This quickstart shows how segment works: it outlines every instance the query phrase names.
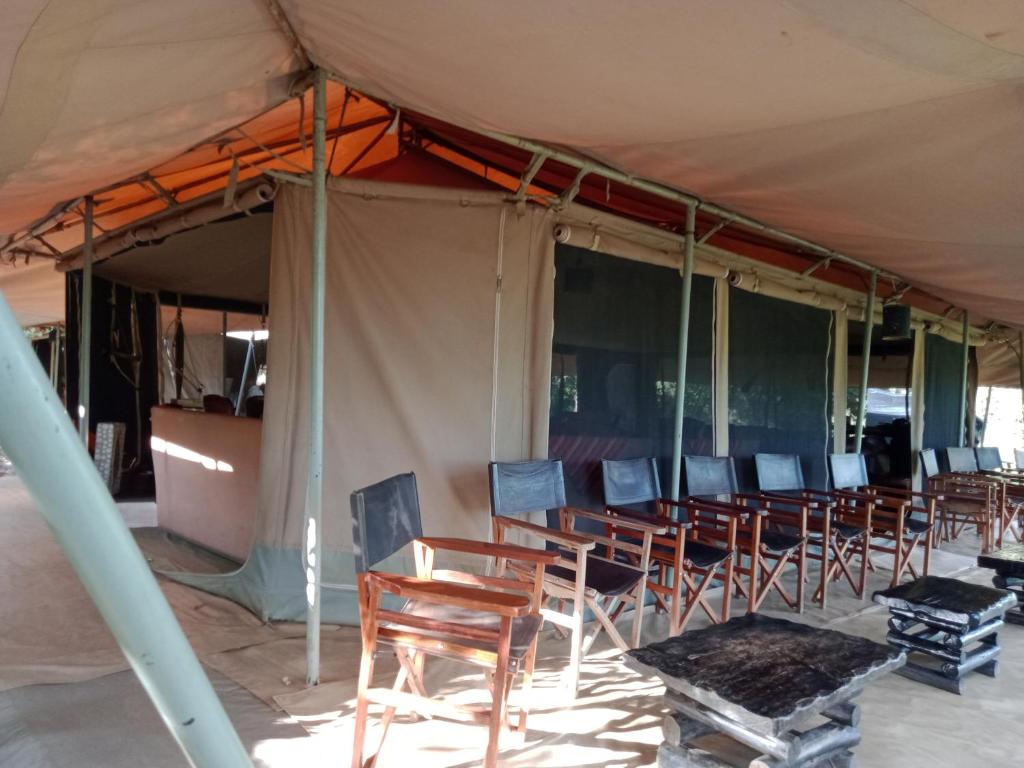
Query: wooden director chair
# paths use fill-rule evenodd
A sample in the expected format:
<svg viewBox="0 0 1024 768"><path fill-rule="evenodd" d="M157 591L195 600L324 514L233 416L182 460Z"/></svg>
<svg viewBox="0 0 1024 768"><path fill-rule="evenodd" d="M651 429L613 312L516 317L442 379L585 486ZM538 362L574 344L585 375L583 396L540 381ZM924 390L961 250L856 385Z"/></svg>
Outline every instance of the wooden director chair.
<svg viewBox="0 0 1024 768"><path fill-rule="evenodd" d="M1024 504L1024 476L1014 468L1007 468L1003 466L998 448L990 447L974 448L974 456L978 472L984 476L998 479L1002 484L1002 502L999 521L999 545L1002 546L1007 529L1016 541L1021 541L1021 534L1017 529L1017 522ZM971 449L946 449L957 451L965 451ZM964 464L968 463L966 458L962 460Z"/></svg>
<svg viewBox="0 0 1024 768"><path fill-rule="evenodd" d="M844 502L825 492L808 488L805 484L799 455L793 454L775 454L759 453L754 456L760 498L772 517L781 515L780 509L800 509L799 515L791 513L790 527L798 527L805 518L810 541L818 544L818 553L808 549L806 558L820 561L820 579L813 598L823 610L827 605L827 593L830 583L845 577L857 597L864 599L866 595L872 503L856 506ZM859 553L860 567L856 578L854 560Z"/></svg>
<svg viewBox="0 0 1024 768"><path fill-rule="evenodd" d="M734 586L739 594L748 598L748 612L756 612L772 590L776 591L790 608L802 613L806 575L807 522L805 509L799 509L794 513L766 509L757 494L739 493L733 459L728 457L683 456L688 499L696 497L713 506L712 514L719 516L739 512L748 515L737 520L737 554L731 584L726 584L726 593ZM780 578L787 563L797 569L797 594L793 598L782 584ZM746 575L746 586L741 578Z"/></svg>
<svg viewBox="0 0 1024 768"><path fill-rule="evenodd" d="M519 709L516 727L521 734L526 730L529 692L536 654L537 634L543 621L539 613L544 569L558 560L555 552L453 538L423 538L415 474L408 472L356 491L350 496L362 642L352 768L371 768L378 753L363 761L369 703L383 704L381 746L397 709L410 709L413 713L486 723L489 731L484 767L496 767L499 731L509 723L508 696L515 676L523 675L523 706ZM490 677L491 707L463 707L429 698L422 681L426 655L457 660L483 668ZM512 558L531 565L533 580L506 579L435 568L434 557L437 550L491 557ZM395 654L401 666L391 689L371 689L374 659L384 645ZM404 576L373 570L374 566L412 543L418 576ZM407 600L400 611L382 607L381 598L386 594Z"/></svg>
<svg viewBox="0 0 1024 768"><path fill-rule="evenodd" d="M736 537L736 518L730 518L726 527L724 544L697 538L703 531L687 522L676 519L673 511L687 509L687 503L662 498L656 460L652 457L622 460L602 460L602 475L606 513L613 518L651 516L666 528L666 533L655 535L652 539L650 556L655 578L648 580L647 587L654 595L657 607L669 615L671 636L682 632L698 606L702 607L713 623L720 623L729 619L728 589L724 594L722 610L715 612L704 595L717 576L727 583L730 581ZM617 522L608 521L609 536L621 535ZM695 505L690 505L691 509L700 509Z"/></svg>
<svg viewBox="0 0 1024 768"><path fill-rule="evenodd" d="M510 532L520 531L556 545L559 562L547 568L543 584L544 597L558 600L559 611L543 610L543 617L559 630L568 629L571 634L570 662L567 671L568 689L574 697L578 688L581 660L603 629L615 645L625 651L631 647L622 637L614 623L629 604L635 607L632 636L633 648L640 645L644 601L652 537L666 532L661 522L635 519L616 519L616 527L640 539L639 543L576 530L574 525L579 518L607 523L608 515L567 506L562 463L559 459L507 463L493 462L489 465L492 519L495 543L503 543ZM562 529L556 530L521 519L522 515L557 509ZM516 559L498 558L498 575L508 566L517 576L525 573ZM583 630L585 608L589 608L597 620L586 636ZM566 602L571 603L571 615L561 613ZM630 556L636 560L635 566L627 561ZM596 553L599 544L605 556Z"/></svg>
<svg viewBox="0 0 1024 768"><path fill-rule="evenodd" d="M897 586L906 570L915 578L929 573L935 523L936 505L942 498L941 494L930 492L873 485L869 481L863 454L829 454L829 463L835 496L854 506L872 504L870 523L872 535L870 550L885 552L894 558L891 585ZM911 560L911 556L918 545L924 546L922 573L918 573ZM914 506L915 497L922 500L922 505ZM868 568L874 568L869 555ZM915 518L914 514L921 515L924 519Z"/></svg>
<svg viewBox="0 0 1024 768"><path fill-rule="evenodd" d="M919 454L923 476L928 490L943 494L943 500L937 504L938 534L943 541L955 541L968 525L974 525L981 540L981 553L989 553L994 545L996 522L1000 518L999 505L1000 492L998 483L986 478L977 478L970 475L940 472L937 455L934 449L924 449Z"/></svg>

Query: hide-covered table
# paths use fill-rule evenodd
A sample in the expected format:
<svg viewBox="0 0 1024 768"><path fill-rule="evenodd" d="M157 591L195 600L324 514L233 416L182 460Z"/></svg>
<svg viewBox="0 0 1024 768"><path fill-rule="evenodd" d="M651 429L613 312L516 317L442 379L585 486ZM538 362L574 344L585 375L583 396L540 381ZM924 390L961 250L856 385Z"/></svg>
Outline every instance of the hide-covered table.
<svg viewBox="0 0 1024 768"><path fill-rule="evenodd" d="M912 657L899 672L902 676L958 694L963 693L965 675L974 670L991 677L997 674L999 649L997 632L1003 625L1004 615L1017 605L1017 598L1008 591L942 577L928 576L874 594L874 601L890 608L888 642L893 648L906 650Z"/></svg>
<svg viewBox="0 0 1024 768"><path fill-rule="evenodd" d="M664 722L665 741L659 750L659 768L747 766L762 768L786 766L850 766L854 748L859 742L859 708L851 701L869 681L903 665L904 652L857 637L752 613L704 629L689 631L677 637L626 652L626 663L635 670L658 677L666 684L666 701L672 712Z"/></svg>
<svg viewBox="0 0 1024 768"><path fill-rule="evenodd" d="M1012 609L1005 614L1006 622L1024 625L1024 545L1019 543L1003 547L978 557L978 565L983 568L994 570L993 584L998 588L1011 591L1018 598L1018 605L1016 609Z"/></svg>

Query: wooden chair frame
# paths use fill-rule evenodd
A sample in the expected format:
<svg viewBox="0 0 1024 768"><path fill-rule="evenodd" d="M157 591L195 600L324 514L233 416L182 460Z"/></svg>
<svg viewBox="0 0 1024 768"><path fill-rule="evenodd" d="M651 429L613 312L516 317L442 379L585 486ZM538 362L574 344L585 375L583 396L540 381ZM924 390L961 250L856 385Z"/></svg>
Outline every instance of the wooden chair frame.
<svg viewBox="0 0 1024 768"><path fill-rule="evenodd" d="M869 554L870 524L872 504L856 507L845 503L826 492L806 487L800 457L795 454L780 454L758 453L754 457L759 488L759 496L772 515L777 507L802 507L801 514L806 517L807 531L820 537L821 544L817 554L808 546L805 556L807 560L816 560L820 563L819 582L812 599L823 609L827 606L828 585L845 577L856 596L862 599L866 596L866 583ZM848 538L842 537L843 526L852 526L860 531L860 536ZM854 558L860 554L860 571L857 577L853 576ZM798 521L790 519L791 526Z"/></svg>
<svg viewBox="0 0 1024 768"><path fill-rule="evenodd" d="M779 509L771 510L763 502L759 494L738 492L732 460L727 457L696 457L686 456L683 461L687 470L689 499L699 498L723 514L740 514L737 524L737 556L733 571L733 583L739 595L747 598L748 612L756 612L773 589L778 592L786 604L799 613L803 612L807 562L807 545L808 531L807 508L800 506L796 511ZM710 460L716 461L729 461L729 483L717 488L701 488L697 497L693 496L692 482L689 475L690 462ZM763 542L763 533L785 526L795 529L800 542L795 548L782 552L771 551ZM797 569L797 596L791 596L779 579L789 563ZM743 584L743 576L747 576L747 584ZM715 500L707 500L714 495Z"/></svg>
<svg viewBox="0 0 1024 768"><path fill-rule="evenodd" d="M992 479L970 474L940 472L934 450L927 449L920 452L922 471L928 491L941 494L943 498L937 505L938 535L941 541L955 541L967 525L974 525L982 541L981 548L982 553L991 552L995 545L995 530L1000 519L999 483Z"/></svg>
<svg viewBox="0 0 1024 768"><path fill-rule="evenodd" d="M833 494L853 508L871 503L871 525L872 539L869 550L890 553L894 559L891 586L899 585L904 572L908 572L915 578L929 573L931 551L934 545L936 505L942 498L942 494L869 484L863 454L830 454L829 459L835 490ZM923 533L907 530L907 520L914 512L925 515L926 529ZM918 545L924 547L922 570L920 575L911 561L911 556ZM846 462L859 461L859 466L836 467L839 462ZM891 546L875 542L878 537L892 541ZM922 498L925 506L914 506L914 498ZM868 568L875 569L869 557Z"/></svg>
<svg viewBox="0 0 1024 768"><path fill-rule="evenodd" d="M621 525L621 521L638 520L655 521L665 529L652 537L649 561L655 574L655 579L648 579L647 588L655 598L655 609L669 615L670 634L676 635L682 632L699 605L715 623L727 620L729 612L728 594L722 612L716 612L706 600L706 591L715 582L715 573L731 569L735 544L735 524L726 535L727 542L720 561L700 566L688 555L687 541L696 541L704 545L717 546L717 540L700 540L691 523L677 519L674 511L683 505L662 497L656 459L601 460L606 504L603 512L611 518L606 525L607 536L630 538L629 529ZM629 504L653 504L653 515L624 505ZM610 478L618 474L618 481ZM731 573L725 579L731 581Z"/></svg>
<svg viewBox="0 0 1024 768"><path fill-rule="evenodd" d="M500 730L509 727L509 694L516 674L523 674L523 701L516 720L516 731L525 734L529 709L529 698L537 646L536 633L522 658L510 656L513 622L519 618L539 614L545 566L556 563L558 553L511 545L496 545L459 538L412 538L417 577L378 572L369 568L358 573L357 580L362 648L358 685L352 768L372 768L398 708L420 715L436 716L488 725L488 742L483 764L487 768L496 768ZM458 706L430 698L424 685L423 674L426 655L440 656L480 666L490 671L491 707ZM519 562L533 564L533 580L508 579L434 567L435 553L440 550L486 557L514 558ZM381 607L383 594L495 616L498 629L436 619ZM371 688L375 657L382 642L393 650L401 666L391 689ZM377 751L363 759L370 703L384 705Z"/></svg>
<svg viewBox="0 0 1024 768"><path fill-rule="evenodd" d="M578 689L581 662L601 631L605 631L614 644L623 651L640 646L643 614L652 541L655 536L664 534L666 529L661 521L617 518L583 509L562 505L553 508L558 512L561 528L556 530L505 514L492 514L493 537L496 544L504 543L510 531L525 533L561 548L557 565L575 573L573 581L546 572L543 583L543 601L556 600L560 610L541 609L542 615L563 637L566 629L570 636L570 659L567 671L567 686L574 698ZM635 586L626 592L618 595L603 595L586 583L588 561L601 560L638 572L639 578ZM643 541L639 545L611 536L574 530L577 519L589 519L606 524L613 520L617 528L626 530ZM631 638L632 646L622 637L614 623L629 604L635 609ZM517 577L525 574L514 558L497 557L497 572L501 577L508 567ZM588 607L596 620L590 632L584 633L584 616ZM636 566L615 558L616 552L636 560ZM492 508L494 503L494 466L492 462ZM568 601L571 605L571 615L561 611ZM598 555L595 550L599 546L604 547L605 557ZM524 462L521 464L539 464L543 462ZM561 461L557 462L559 478Z"/></svg>

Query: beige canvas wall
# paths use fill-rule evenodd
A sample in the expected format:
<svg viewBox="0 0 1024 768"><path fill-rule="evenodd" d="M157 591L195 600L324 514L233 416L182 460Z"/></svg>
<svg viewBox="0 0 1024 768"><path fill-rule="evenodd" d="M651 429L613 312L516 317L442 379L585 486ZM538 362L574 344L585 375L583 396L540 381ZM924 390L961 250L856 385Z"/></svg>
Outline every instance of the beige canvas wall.
<svg viewBox="0 0 1024 768"><path fill-rule="evenodd" d="M517 459L546 454L553 287L553 244L546 212L530 208L522 216L496 196L376 185L372 196L357 184L340 184L328 194L325 373L324 541L329 550L350 550L349 493L398 472L415 471L418 477L426 532L487 538L489 531L486 465L490 458ZM271 275L271 321L257 541L288 548L301 546L305 495L308 428L311 193L306 188L285 187L275 205Z"/></svg>

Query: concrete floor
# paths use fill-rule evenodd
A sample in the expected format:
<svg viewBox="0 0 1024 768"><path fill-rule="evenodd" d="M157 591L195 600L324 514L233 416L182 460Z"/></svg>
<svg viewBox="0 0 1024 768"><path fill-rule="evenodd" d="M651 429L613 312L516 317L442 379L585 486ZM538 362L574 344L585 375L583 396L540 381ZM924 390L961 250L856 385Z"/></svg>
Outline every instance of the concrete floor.
<svg viewBox="0 0 1024 768"><path fill-rule="evenodd" d="M248 645L241 638L226 648L201 653L217 690L259 767L346 765L349 759L359 636L351 627L327 631L324 643L324 685L309 691L301 684L303 641L286 632L271 635L257 626ZM965 768L1020 765L1024 742L1019 720L1024 688L1024 627L1008 626L1000 634L1003 650L997 679L972 675L962 698L891 675L869 686L862 696L862 742L856 751L860 765L867 768L953 766ZM117 671L80 682L16 687L0 693L0 765L169 768L186 765L131 672ZM567 646L547 631L542 638L529 732L523 742L507 741L500 760L504 766L647 766L654 765L660 733L662 687L626 669L606 641L600 639L584 664L580 695L570 707L559 685ZM434 720L414 722L398 717L380 754L379 768L407 768L411 757L419 768L477 765L486 738L482 728ZM772 599L765 612L884 641L887 615L879 608L853 598L839 585L826 612L811 606L799 617ZM426 675L433 691L465 702L479 696L482 679L472 669L431 661ZM219 566L152 528L138 530L137 539L154 563L199 563L212 570ZM988 584L989 573L970 568L977 543L968 536L934 556L933 571ZM9 477L0 481L0 551L11 537L4 535L20 490ZM650 615L645 620L646 642L666 636L665 617ZM47 573L55 576L69 567L59 553L48 555ZM387 685L394 666L382 662L376 685ZM884 569L872 575L872 588L883 587L889 574ZM52 646L76 643L73 632L48 641ZM48 610L60 611L60 593L46 596ZM40 539L39 552L51 545ZM4 588L0 601L11 600Z"/></svg>

